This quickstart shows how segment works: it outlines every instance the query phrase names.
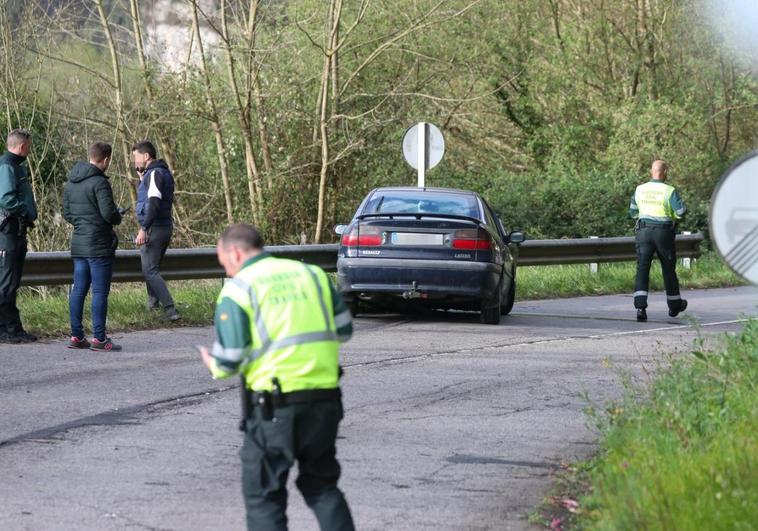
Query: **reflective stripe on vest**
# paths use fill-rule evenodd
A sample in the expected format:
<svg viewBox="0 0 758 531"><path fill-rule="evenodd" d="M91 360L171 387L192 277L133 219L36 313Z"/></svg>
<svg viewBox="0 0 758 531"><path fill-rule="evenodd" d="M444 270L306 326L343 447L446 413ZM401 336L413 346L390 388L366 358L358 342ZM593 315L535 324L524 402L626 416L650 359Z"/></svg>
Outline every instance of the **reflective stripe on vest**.
<svg viewBox="0 0 758 531"><path fill-rule="evenodd" d="M635 193L635 200L639 209L639 218L652 220L660 222L671 222L675 217L670 205L670 198L674 191L674 187L661 182L652 181L637 187Z"/></svg>
<svg viewBox="0 0 758 531"><path fill-rule="evenodd" d="M267 257L245 268L224 286L219 298L229 297L247 313L251 327L252 347L238 353L248 386L257 391L272 390L271 378L277 376L284 392L307 389L336 388L338 383L338 356L339 346L332 311L333 306L326 274L319 269L296 261Z"/></svg>

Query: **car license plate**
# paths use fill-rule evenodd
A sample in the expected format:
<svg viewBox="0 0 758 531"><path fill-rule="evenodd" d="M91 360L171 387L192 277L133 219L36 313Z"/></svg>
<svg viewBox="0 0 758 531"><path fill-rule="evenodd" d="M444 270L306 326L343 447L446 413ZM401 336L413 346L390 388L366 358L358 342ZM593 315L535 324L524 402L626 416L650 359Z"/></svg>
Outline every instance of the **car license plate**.
<svg viewBox="0 0 758 531"><path fill-rule="evenodd" d="M397 245L422 246L429 245L427 246L443 245L444 241L444 234L412 233L392 233L391 240L392 244Z"/></svg>

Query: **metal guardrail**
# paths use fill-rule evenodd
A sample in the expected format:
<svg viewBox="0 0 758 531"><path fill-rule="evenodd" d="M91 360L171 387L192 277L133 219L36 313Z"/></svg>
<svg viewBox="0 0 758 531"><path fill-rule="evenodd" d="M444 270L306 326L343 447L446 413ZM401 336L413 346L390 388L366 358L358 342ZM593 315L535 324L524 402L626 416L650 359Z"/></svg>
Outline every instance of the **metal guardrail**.
<svg viewBox="0 0 758 531"><path fill-rule="evenodd" d="M181 280L223 278L225 274L217 259L215 247L185 249L169 249L164 257L161 266L161 275L168 280ZM73 276L73 263L69 251L27 253L22 280L22 285L53 285L70 283ZM306 261L319 266L328 271L336 271L337 244L325 244L323 245L298 245L270 246L266 249L276 256ZM123 250L116 252L113 276L113 282L135 282L144 280L141 270L140 250Z"/></svg>
<svg viewBox="0 0 758 531"><path fill-rule="evenodd" d="M528 240L520 245L518 264L524 266L626 261L636 260L634 237L612 237L614 238L547 240ZM165 279L175 280L223 278L225 273L217 261L215 248L196 248L192 249L169 249L162 263L161 272ZM23 285L53 285L70 283L73 275L73 265L69 252L37 252L27 254L22 281ZM316 245L298 245L270 246L266 249L275 256L300 260L317 265L328 271L335 271L338 248L337 243ZM126 282L143 281L139 250L117 251L113 278L114 282ZM682 258L700 256L700 245L703 240L702 233L676 236L677 255Z"/></svg>
<svg viewBox="0 0 758 531"><path fill-rule="evenodd" d="M585 263L632 261L636 260L635 241L634 237L609 237L602 238L565 239L551 240L528 240L521 244L518 265L551 265ZM702 232L693 234L681 234L676 236L676 250L678 258L696 258L700 256L700 245L703 240Z"/></svg>

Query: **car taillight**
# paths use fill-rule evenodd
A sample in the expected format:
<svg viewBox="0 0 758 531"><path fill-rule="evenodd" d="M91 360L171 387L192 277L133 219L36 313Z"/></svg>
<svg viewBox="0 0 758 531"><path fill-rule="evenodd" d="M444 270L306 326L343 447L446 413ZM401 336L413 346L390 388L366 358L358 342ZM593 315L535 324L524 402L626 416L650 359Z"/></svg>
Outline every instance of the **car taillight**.
<svg viewBox="0 0 758 531"><path fill-rule="evenodd" d="M483 230L470 229L469 229L455 231L451 240L451 244L454 249L469 250L490 250L492 246L491 238L487 232Z"/></svg>
<svg viewBox="0 0 758 531"><path fill-rule="evenodd" d="M356 226L348 233L342 235L342 245L347 247L366 246L378 246L382 244L383 238L380 230L372 227L362 227Z"/></svg>
<svg viewBox="0 0 758 531"><path fill-rule="evenodd" d="M342 245L349 247L353 247L358 245L358 237L357 230L354 230L348 233L343 234L341 241Z"/></svg>

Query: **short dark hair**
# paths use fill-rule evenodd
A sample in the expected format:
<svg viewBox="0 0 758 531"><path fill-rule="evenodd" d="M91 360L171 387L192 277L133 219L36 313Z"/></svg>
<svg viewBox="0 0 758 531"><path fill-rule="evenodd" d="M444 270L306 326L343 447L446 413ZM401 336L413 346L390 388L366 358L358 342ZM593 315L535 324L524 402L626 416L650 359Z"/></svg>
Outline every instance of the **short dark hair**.
<svg viewBox="0 0 758 531"><path fill-rule="evenodd" d="M142 140L132 145L132 152L138 152L142 154L148 154L151 158L156 159L157 155L156 149L152 142L146 140Z"/></svg>
<svg viewBox="0 0 758 531"><path fill-rule="evenodd" d="M18 145L31 140L31 133L25 129L17 128L10 131L7 137L6 144L7 147L14 147Z"/></svg>
<svg viewBox="0 0 758 531"><path fill-rule="evenodd" d="M102 162L107 158L111 157L112 153L112 148L109 144L101 142L96 142L90 146L88 152L89 160L97 162Z"/></svg>
<svg viewBox="0 0 758 531"><path fill-rule="evenodd" d="M219 238L219 243L224 247L235 246L245 251L259 250L263 248L264 242L260 233L254 226L247 224L232 224L224 231Z"/></svg>

